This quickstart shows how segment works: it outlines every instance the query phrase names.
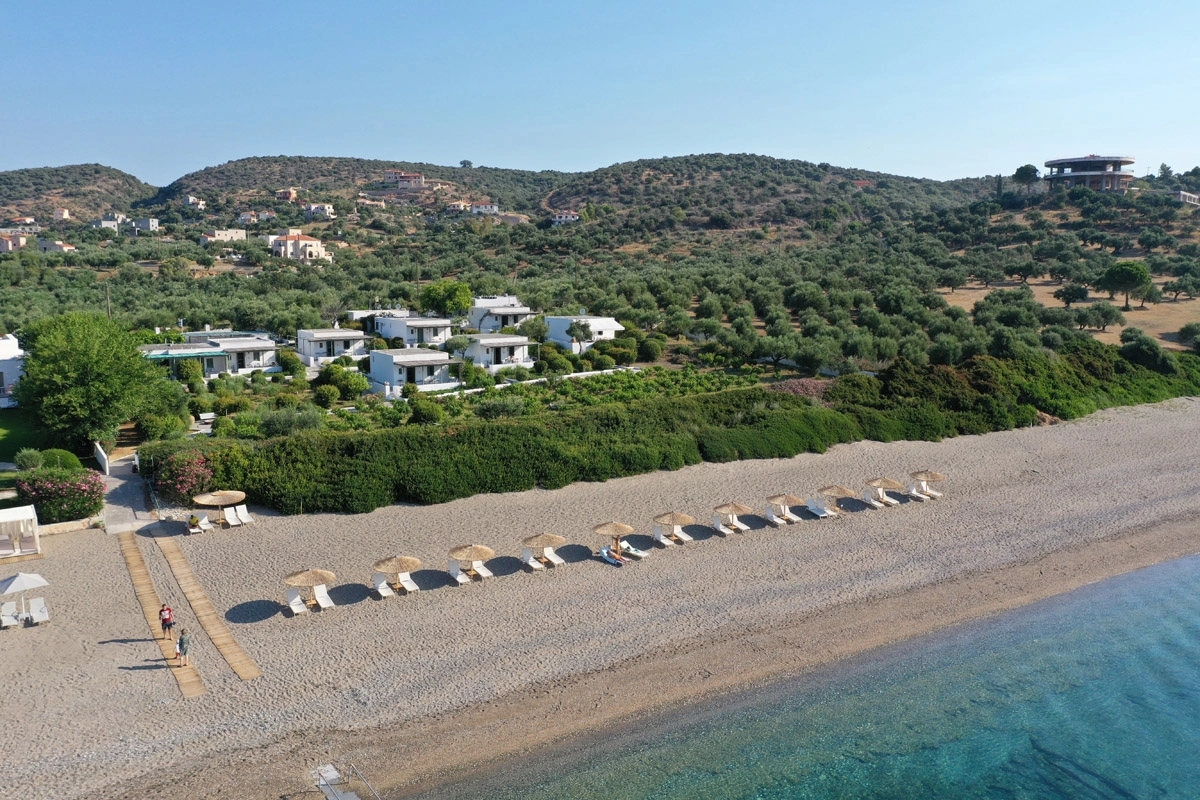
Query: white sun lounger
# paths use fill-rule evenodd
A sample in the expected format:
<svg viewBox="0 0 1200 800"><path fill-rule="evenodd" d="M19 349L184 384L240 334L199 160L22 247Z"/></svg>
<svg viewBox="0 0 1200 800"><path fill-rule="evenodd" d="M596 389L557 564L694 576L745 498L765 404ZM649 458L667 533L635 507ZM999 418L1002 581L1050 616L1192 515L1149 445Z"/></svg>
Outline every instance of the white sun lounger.
<svg viewBox="0 0 1200 800"><path fill-rule="evenodd" d="M448 563L448 572L457 585L465 585L471 582L470 576L463 572L459 563L457 560L450 560Z"/></svg>
<svg viewBox="0 0 1200 800"><path fill-rule="evenodd" d="M236 512L243 524L253 524L255 521L248 511L247 506L243 504L235 507Z"/></svg>
<svg viewBox="0 0 1200 800"><path fill-rule="evenodd" d="M621 547L622 555L629 556L641 560L647 557L648 553L637 548L632 545L626 540L622 538L621 543Z"/></svg>
<svg viewBox="0 0 1200 800"><path fill-rule="evenodd" d="M911 498L920 501L932 500L931 496L922 493L915 484L909 486L906 492L906 495Z"/></svg>
<svg viewBox="0 0 1200 800"><path fill-rule="evenodd" d="M566 565L566 561L554 551L553 547L545 547L543 551L543 555L547 560L550 567L564 566Z"/></svg>
<svg viewBox="0 0 1200 800"><path fill-rule="evenodd" d="M521 562L534 571L545 570L544 564L534 556L532 548L527 547L522 549Z"/></svg>
<svg viewBox="0 0 1200 800"><path fill-rule="evenodd" d="M881 509L885 508L884 503L875 498L872 491L868 491L863 494L861 499L864 504L873 509Z"/></svg>
<svg viewBox="0 0 1200 800"><path fill-rule="evenodd" d="M482 579L486 579L494 577L494 576L484 565L483 561L473 561L470 568Z"/></svg>
<svg viewBox="0 0 1200 800"><path fill-rule="evenodd" d="M682 526L674 525L667 529L660 525L654 525L652 531L652 536L654 540L661 543L665 546L669 546L673 544L684 544L694 541L693 537L683 532Z"/></svg>
<svg viewBox="0 0 1200 800"><path fill-rule="evenodd" d="M293 617L308 611L307 605L304 601L299 589L291 588L286 592L288 605Z"/></svg>
<svg viewBox="0 0 1200 800"><path fill-rule="evenodd" d="M199 515L199 529L203 532L210 532L215 529L214 524L208 518L207 514Z"/></svg>
<svg viewBox="0 0 1200 800"><path fill-rule="evenodd" d="M943 496L941 492L935 490L930 487L927 481L918 481L914 484L914 488L922 494L932 498L939 498Z"/></svg>
<svg viewBox="0 0 1200 800"><path fill-rule="evenodd" d="M832 518L837 516L836 512L828 508L823 498L817 498L806 501L806 506L809 512L820 518Z"/></svg>
<svg viewBox="0 0 1200 800"><path fill-rule="evenodd" d="M768 523L774 527L782 527L788 525L789 521L781 517L776 515L771 507L768 507L764 514L764 518Z"/></svg>
<svg viewBox="0 0 1200 800"><path fill-rule="evenodd" d="M720 533L724 535L731 535L734 531L728 527L726 527L720 515L713 515L712 520L712 527Z"/></svg>
<svg viewBox="0 0 1200 800"><path fill-rule="evenodd" d="M864 495L864 499L869 498L878 503L889 506L898 506L901 502L890 496L883 488L872 487L866 495Z"/></svg>
<svg viewBox="0 0 1200 800"><path fill-rule="evenodd" d="M406 573L399 573L397 577L397 585L405 591L405 593L411 593L419 591L419 586L412 580L410 573L404 572Z"/></svg>
<svg viewBox="0 0 1200 800"><path fill-rule="evenodd" d="M318 606L324 610L334 607L335 605L328 595L327 589L324 584L320 584L312 588L314 598Z"/></svg>
<svg viewBox="0 0 1200 800"><path fill-rule="evenodd" d="M728 525L740 532L745 532L750 530L750 526L740 521L736 515L731 515Z"/></svg>
<svg viewBox="0 0 1200 800"><path fill-rule="evenodd" d="M243 523L237 514L234 507L230 507L223 510L226 523L231 527L241 526Z"/></svg>
<svg viewBox="0 0 1200 800"><path fill-rule="evenodd" d="M664 533L663 527L659 525L655 525L652 529L652 537L655 542L667 547L674 545L673 536L669 533Z"/></svg>
<svg viewBox="0 0 1200 800"><path fill-rule="evenodd" d="M29 601L28 606L31 622L35 625L49 621L50 617L43 597L38 597Z"/></svg>
<svg viewBox="0 0 1200 800"><path fill-rule="evenodd" d="M377 572L373 576L372 580L373 584L373 588L376 592L382 598L395 595L395 593L388 583L386 574Z"/></svg>
<svg viewBox="0 0 1200 800"><path fill-rule="evenodd" d="M18 626L22 622L18 616L17 605L16 601L8 601L0 605L0 629Z"/></svg>

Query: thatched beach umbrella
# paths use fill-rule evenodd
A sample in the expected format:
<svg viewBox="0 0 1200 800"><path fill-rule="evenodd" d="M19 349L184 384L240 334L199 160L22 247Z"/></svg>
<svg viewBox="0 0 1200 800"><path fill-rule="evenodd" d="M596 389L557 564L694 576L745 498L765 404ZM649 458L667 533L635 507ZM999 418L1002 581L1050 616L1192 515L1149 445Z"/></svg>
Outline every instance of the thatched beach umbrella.
<svg viewBox="0 0 1200 800"><path fill-rule="evenodd" d="M419 558L396 555L391 557L380 559L373 564L373 570L377 572L392 575L398 575L404 573L410 573L420 568L422 563Z"/></svg>
<svg viewBox="0 0 1200 800"><path fill-rule="evenodd" d="M457 546L449 551L450 558L460 561L485 561L495 556L495 551L489 547L477 544L465 544Z"/></svg>
<svg viewBox="0 0 1200 800"><path fill-rule="evenodd" d="M314 598L311 591L314 586L331 584L336 578L335 573L321 569L311 568L288 574L284 579L285 585L298 588L310 588L310 600Z"/></svg>
<svg viewBox="0 0 1200 800"><path fill-rule="evenodd" d="M870 487L886 491L902 491L905 487L900 483L892 479L885 477L877 477L864 482Z"/></svg>
<svg viewBox="0 0 1200 800"><path fill-rule="evenodd" d="M521 541L523 546L535 549L544 549L548 547L559 547L566 543L566 538L555 534L544 533L527 537Z"/></svg>
<svg viewBox="0 0 1200 800"><path fill-rule="evenodd" d="M246 492L235 490L220 490L199 495L192 498L193 502L198 505L213 506L218 506L218 519L223 521L223 508L243 502L246 496Z"/></svg>
<svg viewBox="0 0 1200 800"><path fill-rule="evenodd" d="M680 527L697 523L696 519L686 514L679 512L669 512L654 517L653 521L661 525L677 526Z"/></svg>
<svg viewBox="0 0 1200 800"><path fill-rule="evenodd" d="M837 500L845 498L854 498L858 495L847 487L840 485L828 485L818 490L820 494L831 499L835 511L838 507Z"/></svg>
<svg viewBox="0 0 1200 800"><path fill-rule="evenodd" d="M714 512L728 516L735 516L753 513L753 509L740 503L730 502L714 507Z"/></svg>
<svg viewBox="0 0 1200 800"><path fill-rule="evenodd" d="M785 510L797 505L804 505L805 501L803 498L789 494L772 495L766 498L768 503L774 506L782 506Z"/></svg>
<svg viewBox="0 0 1200 800"><path fill-rule="evenodd" d="M940 473L929 470L922 470L910 473L910 477L916 481L931 482L946 481L946 476Z"/></svg>
<svg viewBox="0 0 1200 800"><path fill-rule="evenodd" d="M622 551L621 546L621 537L630 534L634 532L634 528L626 524L615 521L611 521L593 527L593 532L598 535L611 539L613 546L613 550L615 555L619 556Z"/></svg>

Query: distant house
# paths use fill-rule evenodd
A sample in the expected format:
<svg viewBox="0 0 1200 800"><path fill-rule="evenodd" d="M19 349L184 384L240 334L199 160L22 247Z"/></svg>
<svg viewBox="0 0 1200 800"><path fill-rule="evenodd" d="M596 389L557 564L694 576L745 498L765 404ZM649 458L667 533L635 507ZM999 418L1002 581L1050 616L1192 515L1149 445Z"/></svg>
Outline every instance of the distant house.
<svg viewBox="0 0 1200 800"><path fill-rule="evenodd" d="M344 355L358 359L368 354L367 345L370 337L361 331L335 328L331 329L309 329L297 331L296 353L306 365L315 366L328 363Z"/></svg>
<svg viewBox="0 0 1200 800"><path fill-rule="evenodd" d="M71 218L69 210L65 208L57 208L53 210L53 219L56 221L69 221Z"/></svg>
<svg viewBox="0 0 1200 800"><path fill-rule="evenodd" d="M306 220L321 219L332 220L336 218L336 214L332 205L326 203L314 204L310 203L303 206Z"/></svg>
<svg viewBox="0 0 1200 800"><path fill-rule="evenodd" d="M518 367L533 368L534 362L529 355L530 340L523 336L493 333L469 335L471 343L465 353L466 357L471 358L476 366L484 367L488 372L493 374L506 367Z"/></svg>
<svg viewBox="0 0 1200 800"><path fill-rule="evenodd" d="M450 336L452 323L449 319L412 316L397 317L393 316L377 316L374 325L375 331L381 336L389 340L400 339L406 346L413 347L423 344L442 346Z"/></svg>
<svg viewBox="0 0 1200 800"><path fill-rule="evenodd" d="M405 384L414 384L424 391L433 391L456 388L460 383L450 375L450 366L462 362L444 351L413 348L374 350L370 355L370 378L373 390L389 398L399 395Z"/></svg>
<svg viewBox="0 0 1200 800"><path fill-rule="evenodd" d="M376 200L365 197L358 197L355 201L356 205L360 206L371 207L386 208L386 203L382 200Z"/></svg>
<svg viewBox="0 0 1200 800"><path fill-rule="evenodd" d="M546 316L545 320L549 328L548 339L567 348L576 353L584 352L592 347L597 340L615 338L616 332L624 330L624 326L611 317L604 317L581 315L577 316ZM576 341L567 333L567 329L575 322L586 323L591 331L592 337L585 341Z"/></svg>
<svg viewBox="0 0 1200 800"><path fill-rule="evenodd" d="M16 234L0 235L0 253L12 252L22 248L27 244L27 239L24 235Z"/></svg>
<svg viewBox="0 0 1200 800"><path fill-rule="evenodd" d="M277 213L272 211L261 211L257 212L258 220L261 222L277 218Z"/></svg>
<svg viewBox="0 0 1200 800"><path fill-rule="evenodd" d="M179 361L192 359L200 362L204 378L213 378L223 373L234 375L248 374L258 370L265 372L277 372L281 370L276 359L278 344L266 335L259 332L212 331L189 335L184 343L143 345L138 348L145 357L168 366L172 375L176 375Z"/></svg>
<svg viewBox="0 0 1200 800"><path fill-rule="evenodd" d="M579 221L580 216L577 212L569 210L555 212L551 222L555 226Z"/></svg>
<svg viewBox="0 0 1200 800"><path fill-rule="evenodd" d="M182 203L186 206L193 207L201 211L205 210L206 206L206 201L202 200L190 195L187 195Z"/></svg>
<svg viewBox="0 0 1200 800"><path fill-rule="evenodd" d="M398 188L423 188L425 185L425 179L423 174L415 173L409 173L399 170L390 169L385 171L385 183L396 186Z"/></svg>
<svg viewBox="0 0 1200 800"><path fill-rule="evenodd" d="M238 224L249 225L256 224L258 221L258 216L255 212L247 211L241 213L238 218Z"/></svg>
<svg viewBox="0 0 1200 800"><path fill-rule="evenodd" d="M122 224L129 222L128 216L124 214L116 212L108 212L103 214L101 219L104 221L113 221Z"/></svg>
<svg viewBox="0 0 1200 800"><path fill-rule="evenodd" d="M447 213L465 213L471 209L471 204L464 201L454 201L447 203L445 209Z"/></svg>
<svg viewBox="0 0 1200 800"><path fill-rule="evenodd" d="M16 402L13 396L13 389L18 380L24 375L24 363L25 353L20 347L15 335L7 334L0 338L0 408L15 406Z"/></svg>
<svg viewBox="0 0 1200 800"><path fill-rule="evenodd" d="M157 231L159 227L159 221L155 218L143 218L133 220L131 225L135 230L149 232Z"/></svg>
<svg viewBox="0 0 1200 800"><path fill-rule="evenodd" d="M21 225L32 225L36 222L34 217L30 216L21 216L19 217L15 217L10 220L12 224Z"/></svg>
<svg viewBox="0 0 1200 800"><path fill-rule="evenodd" d="M471 213L476 214L483 214L494 215L499 213L498 205L490 202L483 202L479 203L472 203L471 208Z"/></svg>
<svg viewBox="0 0 1200 800"><path fill-rule="evenodd" d="M94 229L110 229L115 231L119 230L119 223L115 220L99 219L91 222L90 226Z"/></svg>
<svg viewBox="0 0 1200 800"><path fill-rule="evenodd" d="M327 252L320 240L313 237L301 234L278 235L270 244L272 251L272 255L278 258L285 258L307 263L318 261L333 262L333 256Z"/></svg>
<svg viewBox="0 0 1200 800"><path fill-rule="evenodd" d="M226 229L222 230L215 230L209 231L201 235L200 242L202 246L214 242L220 242L243 241L247 240L247 231L239 229Z"/></svg>
<svg viewBox="0 0 1200 800"><path fill-rule="evenodd" d="M515 327L534 315L533 311L522 304L516 296L510 295L482 296L473 298L473 304L467 313L470 327L483 333L497 331L505 327Z"/></svg>
<svg viewBox="0 0 1200 800"><path fill-rule="evenodd" d="M290 202L295 202L299 197L299 190L291 187L286 189L275 191L275 199Z"/></svg>
<svg viewBox="0 0 1200 800"><path fill-rule="evenodd" d="M44 253L49 252L72 252L76 251L76 246L56 240L38 239L39 250Z"/></svg>

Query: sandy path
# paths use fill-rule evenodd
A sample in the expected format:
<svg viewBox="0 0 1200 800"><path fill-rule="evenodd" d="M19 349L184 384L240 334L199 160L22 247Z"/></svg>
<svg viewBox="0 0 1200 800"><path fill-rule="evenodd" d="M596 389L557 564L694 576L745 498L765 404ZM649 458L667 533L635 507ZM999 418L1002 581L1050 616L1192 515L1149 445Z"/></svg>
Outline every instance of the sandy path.
<svg viewBox="0 0 1200 800"><path fill-rule="evenodd" d="M1200 513L1200 417L1193 399L1105 412L1068 425L928 443L860 443L788 460L713 465L555 490L472 498L432 507L393 507L368 514L273 517L260 511L256 527L178 540L219 613L265 676L240 682L208 641L198 638L194 659L210 693L185 702L154 658L115 540L96 530L51 537L38 568L54 586L45 593L55 622L42 628L4 632L0 676L22 688L0 711L8 738L39 757L0 766L1 797L177 796L181 784L191 797L276 795L308 788L307 769L317 762L350 758L387 784L410 780L431 768L459 763L470 727L486 731L469 761L536 744L550 737L690 696L639 679L619 704L597 695L586 704L588 674L615 666L666 664L670 654L694 653L672 666L695 695L835 658L855 649L1000 608L1006 596L1030 599L1151 561L1199 548L1190 533L1163 534L1160 548L1084 547ZM732 499L761 508L764 496L783 491L804 495L831 481L855 486L876 473L899 477L922 466L951 474L941 501L719 538L654 552L648 561L619 570L589 560L536 576L515 571L520 538L534 532L560 532L574 544L560 549L569 560L583 558L594 523L617 517L648 533L652 515L675 508L705 519L711 506ZM314 565L339 573L331 594L341 607L292 620L279 613L284 573ZM425 559L419 595L378 601L366 593L371 561L398 551ZM491 544L502 556L489 563L498 579L461 589L439 588L449 546L469 541ZM967 575L981 576L882 636L865 623L888 619L888 607ZM1074 547L1048 575L1024 575L1023 595L992 572ZM158 592L179 611L188 608L156 546L142 546ZM488 701L488 728L454 710ZM843 634L795 628L803 622L838 620ZM537 696L546 703L532 720L515 712ZM791 629L790 637L755 636L756 632ZM361 732L382 726L390 733L364 736Z"/></svg>

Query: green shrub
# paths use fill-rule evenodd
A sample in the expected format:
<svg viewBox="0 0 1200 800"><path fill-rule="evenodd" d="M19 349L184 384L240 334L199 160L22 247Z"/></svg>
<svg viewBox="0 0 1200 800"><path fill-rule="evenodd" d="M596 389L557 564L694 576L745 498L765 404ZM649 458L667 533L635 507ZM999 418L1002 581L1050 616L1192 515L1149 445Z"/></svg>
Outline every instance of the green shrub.
<svg viewBox="0 0 1200 800"><path fill-rule="evenodd" d="M222 416L249 411L253 408L254 404L250 397L222 395L215 398L213 402L213 411Z"/></svg>
<svg viewBox="0 0 1200 800"><path fill-rule="evenodd" d="M53 448L42 451L43 461L44 466L48 468L58 467L71 470L79 470L83 468L82 464L77 456L66 450L56 448Z"/></svg>
<svg viewBox="0 0 1200 800"><path fill-rule="evenodd" d="M341 397L341 393L337 387L331 384L325 384L317 387L313 390L314 402L317 406L327 409L331 408Z"/></svg>
<svg viewBox="0 0 1200 800"><path fill-rule="evenodd" d="M592 361L592 368L598 371L609 370L615 367L616 363L615 359L610 356L601 354L599 355L595 355Z"/></svg>
<svg viewBox="0 0 1200 800"><path fill-rule="evenodd" d="M46 467L21 475L16 482L17 495L21 503L34 505L40 522L45 524L77 520L98 514L103 509L105 489L103 476L96 471L79 468Z"/></svg>
<svg viewBox="0 0 1200 800"><path fill-rule="evenodd" d="M182 434L186 427L184 421L178 417L165 415L145 414L138 418L135 425L138 436L144 441L150 441L170 438L171 436Z"/></svg>
<svg viewBox="0 0 1200 800"><path fill-rule="evenodd" d="M277 357L277 362L280 366L283 372L290 374L294 374L305 369L302 361L298 355L292 350L288 349L283 349L278 352Z"/></svg>
<svg viewBox="0 0 1200 800"><path fill-rule="evenodd" d="M437 424L442 422L445 416L445 412L437 402L420 396L415 396L408 401L411 413L408 421L412 424Z"/></svg>
<svg viewBox="0 0 1200 800"><path fill-rule="evenodd" d="M499 417L517 417L526 413L525 401L520 397L509 395L500 397L490 398L479 401L474 408L475 414L484 419L495 419Z"/></svg>
<svg viewBox="0 0 1200 800"><path fill-rule="evenodd" d="M21 448L14 454L14 463L17 469L21 471L31 471L39 469L44 465L45 461L44 454L34 448Z"/></svg>

